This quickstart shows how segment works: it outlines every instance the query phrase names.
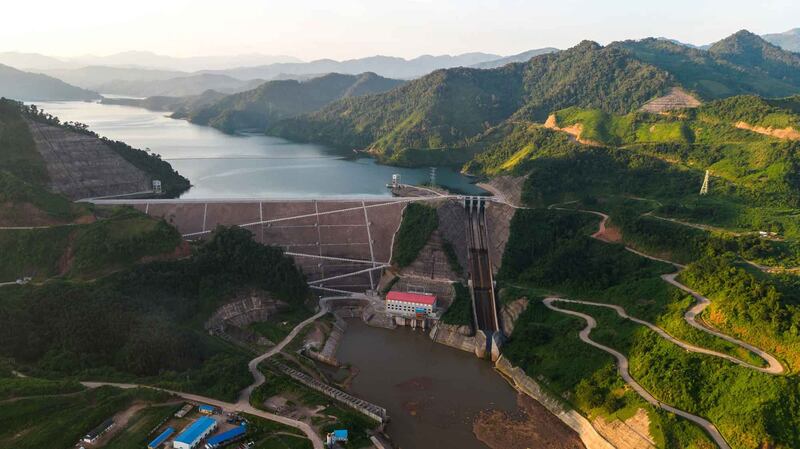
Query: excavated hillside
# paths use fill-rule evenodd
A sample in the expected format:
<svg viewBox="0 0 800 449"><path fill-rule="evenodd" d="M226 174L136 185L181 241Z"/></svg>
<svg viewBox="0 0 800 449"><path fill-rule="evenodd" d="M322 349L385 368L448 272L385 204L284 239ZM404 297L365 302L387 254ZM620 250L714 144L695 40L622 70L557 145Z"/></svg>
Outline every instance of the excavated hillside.
<svg viewBox="0 0 800 449"><path fill-rule="evenodd" d="M124 159L98 138L26 119L37 150L44 160L50 180L50 188L54 191L60 193L73 200L86 198L119 195L152 190L152 180L150 176Z"/></svg>

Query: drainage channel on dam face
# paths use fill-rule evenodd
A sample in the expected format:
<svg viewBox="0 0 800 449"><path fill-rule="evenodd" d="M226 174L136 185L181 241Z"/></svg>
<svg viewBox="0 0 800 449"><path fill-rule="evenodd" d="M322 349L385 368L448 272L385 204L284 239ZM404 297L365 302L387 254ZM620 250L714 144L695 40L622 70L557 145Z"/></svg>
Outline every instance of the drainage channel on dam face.
<svg viewBox="0 0 800 449"><path fill-rule="evenodd" d="M516 391L484 360L477 359L472 354L460 351L435 343L422 331L405 328L390 330L369 327L359 320L348 320L348 327L337 352L338 361L356 366L359 371L352 384L350 393L386 408L391 420L386 428L396 447L403 449L427 448L448 449L483 449L488 448L473 435L473 421L480 411L489 409L511 412L516 410Z"/></svg>

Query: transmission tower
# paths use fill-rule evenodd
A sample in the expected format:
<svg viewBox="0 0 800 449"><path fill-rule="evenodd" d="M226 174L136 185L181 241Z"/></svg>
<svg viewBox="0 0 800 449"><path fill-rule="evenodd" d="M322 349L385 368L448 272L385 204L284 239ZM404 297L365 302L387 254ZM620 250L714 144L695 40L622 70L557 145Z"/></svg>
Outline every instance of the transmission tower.
<svg viewBox="0 0 800 449"><path fill-rule="evenodd" d="M707 195L709 190L709 186L710 172L709 170L706 170L704 180L702 186L700 190L700 195Z"/></svg>
<svg viewBox="0 0 800 449"><path fill-rule="evenodd" d="M430 185L433 186L431 187L436 186L436 174L437 168L435 167L430 167Z"/></svg>

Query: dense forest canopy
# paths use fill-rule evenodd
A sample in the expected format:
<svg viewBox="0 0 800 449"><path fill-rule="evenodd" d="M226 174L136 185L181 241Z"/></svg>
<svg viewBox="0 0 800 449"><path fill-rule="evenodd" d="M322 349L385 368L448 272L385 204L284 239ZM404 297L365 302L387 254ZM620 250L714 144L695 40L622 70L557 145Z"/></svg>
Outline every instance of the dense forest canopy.
<svg viewBox="0 0 800 449"><path fill-rule="evenodd" d="M253 288L268 292L274 298L297 304L305 300L308 292L304 277L289 258L280 249L257 244L248 231L237 228L217 228L212 237L189 259L145 263L87 284L56 280L39 286L28 286L5 289L0 304L0 354L45 375L72 375L91 370L124 373L130 376L154 376L166 372L178 372L199 368L212 358L225 359L227 352L203 334L202 323L216 308L241 289Z"/></svg>

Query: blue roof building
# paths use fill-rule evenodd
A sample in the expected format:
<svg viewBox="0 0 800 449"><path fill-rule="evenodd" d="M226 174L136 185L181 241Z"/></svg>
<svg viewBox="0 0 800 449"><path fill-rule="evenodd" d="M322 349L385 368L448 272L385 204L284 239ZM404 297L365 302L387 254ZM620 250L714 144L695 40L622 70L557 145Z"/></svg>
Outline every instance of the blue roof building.
<svg viewBox="0 0 800 449"><path fill-rule="evenodd" d="M168 428L147 445L148 449L155 449L161 446L175 431L175 429L169 426Z"/></svg>
<svg viewBox="0 0 800 449"><path fill-rule="evenodd" d="M341 442L346 443L348 440L348 430L335 430L332 432L327 434L326 442L328 447L332 447L336 445L336 443Z"/></svg>
<svg viewBox="0 0 800 449"><path fill-rule="evenodd" d="M214 449L226 444L234 441L244 436L247 431L246 427L243 425L234 428L215 436L208 439L205 446L208 449Z"/></svg>
<svg viewBox="0 0 800 449"><path fill-rule="evenodd" d="M334 430L333 432L333 436L336 440L337 441L341 441L346 442L348 439L348 431L346 430Z"/></svg>
<svg viewBox="0 0 800 449"><path fill-rule="evenodd" d="M173 447L176 449L194 449L200 442L204 438L214 431L217 426L217 421L210 417L203 417L198 419L188 426L177 436L173 442Z"/></svg>

